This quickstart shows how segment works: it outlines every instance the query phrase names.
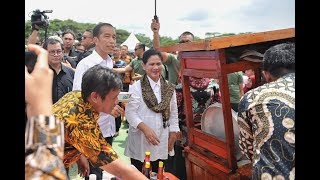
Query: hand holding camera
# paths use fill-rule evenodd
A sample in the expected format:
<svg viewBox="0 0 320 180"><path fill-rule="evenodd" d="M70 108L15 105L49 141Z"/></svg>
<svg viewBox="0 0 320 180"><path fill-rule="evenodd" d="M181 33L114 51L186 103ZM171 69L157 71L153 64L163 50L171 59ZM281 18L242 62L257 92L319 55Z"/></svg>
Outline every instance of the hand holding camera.
<svg viewBox="0 0 320 180"><path fill-rule="evenodd" d="M32 24L32 31L37 30L35 31L39 31L40 27L38 25L34 24Z"/></svg>
<svg viewBox="0 0 320 180"><path fill-rule="evenodd" d="M31 16L32 30L38 30L43 27L46 28L49 26L49 20L48 22L49 17L44 13L50 13L54 12L51 10L47 10L41 11L38 9L36 9Z"/></svg>

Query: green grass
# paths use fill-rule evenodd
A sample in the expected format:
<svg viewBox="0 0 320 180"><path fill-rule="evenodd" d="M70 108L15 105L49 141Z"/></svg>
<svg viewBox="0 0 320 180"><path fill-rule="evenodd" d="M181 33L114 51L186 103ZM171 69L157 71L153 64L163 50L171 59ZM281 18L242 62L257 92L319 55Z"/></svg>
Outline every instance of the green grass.
<svg viewBox="0 0 320 180"><path fill-rule="evenodd" d="M130 158L124 155L124 153L125 145L128 133L126 132L128 129L128 125L126 123L122 123L119 131L119 135L116 137L114 139L112 146L113 148L121 159L127 163L130 164Z"/></svg>

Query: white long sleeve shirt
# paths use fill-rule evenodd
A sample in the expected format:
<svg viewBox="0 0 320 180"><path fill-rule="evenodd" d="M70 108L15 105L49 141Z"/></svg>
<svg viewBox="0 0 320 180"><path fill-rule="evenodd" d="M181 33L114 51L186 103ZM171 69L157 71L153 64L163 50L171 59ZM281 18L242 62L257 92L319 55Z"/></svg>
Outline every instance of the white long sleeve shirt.
<svg viewBox="0 0 320 180"><path fill-rule="evenodd" d="M81 90L81 86L82 80L83 75L87 70L95 65L100 64L105 67L112 69L113 67L113 62L109 55L107 58L108 59L104 59L94 50L91 55L88 56L80 61L77 66L75 71L73 85L73 90ZM116 132L115 119L112 115L101 112L100 111L98 122L100 128L103 135L103 137L109 137L114 136L115 132Z"/></svg>
<svg viewBox="0 0 320 180"><path fill-rule="evenodd" d="M145 155L145 151L150 151L151 153L150 158L152 162L158 159L168 159L168 144L169 132L180 132L178 121L178 111L177 106L176 93L174 92L170 102L170 115L169 120L170 126L163 129L163 122L161 113L157 113L148 108L143 99L140 80L129 87L129 92L132 92L132 100L126 104L125 112L126 118L129 124L128 137L126 143L125 150L124 154L129 157L139 160L143 162ZM148 143L144 134L136 127L142 122L148 126L153 129L160 141L160 143L156 146L149 144ZM160 80L156 83L148 77L151 86L159 102L161 102L161 97ZM156 84L158 84L160 88L155 88Z"/></svg>
<svg viewBox="0 0 320 180"><path fill-rule="evenodd" d="M113 62L112 60L108 55L107 59L104 59L94 50L91 55L88 56L80 61L77 66L75 71L73 83L73 90L81 90L81 84L83 75L87 70L95 65L100 64L111 69L113 68Z"/></svg>

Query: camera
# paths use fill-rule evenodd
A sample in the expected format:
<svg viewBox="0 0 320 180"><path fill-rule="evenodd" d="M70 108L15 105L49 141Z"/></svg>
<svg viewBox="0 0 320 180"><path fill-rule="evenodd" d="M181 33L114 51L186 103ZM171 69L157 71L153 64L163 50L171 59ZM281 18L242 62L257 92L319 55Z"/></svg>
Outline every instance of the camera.
<svg viewBox="0 0 320 180"><path fill-rule="evenodd" d="M41 11L39 9L35 9L37 10L34 10L32 15L31 16L31 20L32 26L37 25L37 26L47 28L49 25L48 16L44 13L50 13L54 12L51 10L47 10Z"/></svg>

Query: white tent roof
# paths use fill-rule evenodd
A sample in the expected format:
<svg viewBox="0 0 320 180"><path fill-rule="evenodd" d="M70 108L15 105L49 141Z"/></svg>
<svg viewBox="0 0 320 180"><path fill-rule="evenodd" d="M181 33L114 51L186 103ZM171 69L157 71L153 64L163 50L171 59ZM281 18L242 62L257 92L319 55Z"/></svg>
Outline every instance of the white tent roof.
<svg viewBox="0 0 320 180"><path fill-rule="evenodd" d="M127 39L120 45L123 46L121 45L126 45L128 46L128 50L131 52L133 52L135 47L137 43L141 43L140 42L136 37L134 34L135 33L131 33Z"/></svg>
<svg viewBox="0 0 320 180"><path fill-rule="evenodd" d="M134 52L134 49L137 43L141 43L140 42L134 34L133 31L129 36L121 45L121 46L123 45L127 45L128 47L128 51L130 52ZM145 47L145 50L150 49L147 47Z"/></svg>

